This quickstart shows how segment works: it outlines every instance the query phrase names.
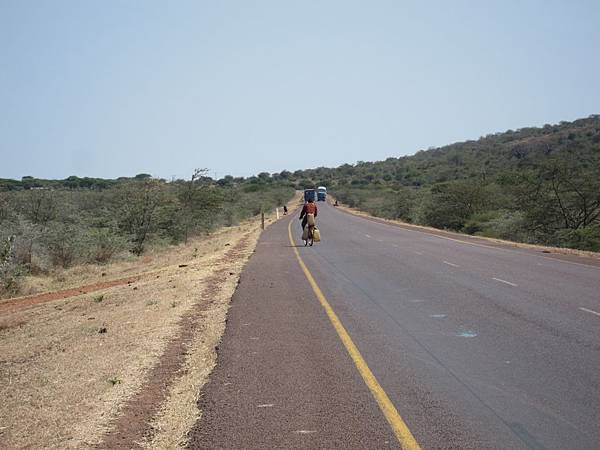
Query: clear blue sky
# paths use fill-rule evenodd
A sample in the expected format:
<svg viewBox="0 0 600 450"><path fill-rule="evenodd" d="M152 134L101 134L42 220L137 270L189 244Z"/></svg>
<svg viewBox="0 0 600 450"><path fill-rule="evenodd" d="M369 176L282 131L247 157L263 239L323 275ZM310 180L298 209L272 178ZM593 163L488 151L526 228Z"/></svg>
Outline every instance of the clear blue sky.
<svg viewBox="0 0 600 450"><path fill-rule="evenodd" d="M188 177L195 166L211 168L211 175L244 175L383 159L498 131L574 119L600 112L600 1L444 1L437 2L367 1L118 1L0 0L0 177L19 178L24 175L59 179L70 175L114 177L146 172L163 177Z"/></svg>

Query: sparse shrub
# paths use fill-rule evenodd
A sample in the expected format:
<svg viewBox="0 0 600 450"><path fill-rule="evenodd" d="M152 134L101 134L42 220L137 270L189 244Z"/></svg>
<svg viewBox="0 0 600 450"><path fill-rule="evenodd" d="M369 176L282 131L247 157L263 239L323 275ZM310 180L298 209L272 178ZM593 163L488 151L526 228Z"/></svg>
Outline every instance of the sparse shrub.
<svg viewBox="0 0 600 450"><path fill-rule="evenodd" d="M32 223L19 215L11 217L11 220L7 220L0 222L0 242L5 242L10 236L12 240L12 254L13 262L21 266L26 270L31 269L33 260L34 252L39 249L39 242L42 235L42 227Z"/></svg>
<svg viewBox="0 0 600 450"><path fill-rule="evenodd" d="M122 380L115 376L113 376L107 380L108 382L109 383L114 386L120 384L122 384Z"/></svg>
<svg viewBox="0 0 600 450"><path fill-rule="evenodd" d="M525 226L525 219L522 212L518 211L511 211L501 210L490 216L491 218L483 224L481 234L488 237L493 237L508 240L523 242L534 242L533 238Z"/></svg>
<svg viewBox="0 0 600 450"><path fill-rule="evenodd" d="M14 211L11 207L9 199L8 194L0 192L0 224L8 221L14 217Z"/></svg>
<svg viewBox="0 0 600 450"><path fill-rule="evenodd" d="M600 226L594 226L573 230L562 230L557 232L556 236L559 246L574 248L591 251L600 251Z"/></svg>
<svg viewBox="0 0 600 450"><path fill-rule="evenodd" d="M24 268L16 262L14 246L15 242L15 236L7 236L0 244L0 295L16 295L20 290L22 277L25 273Z"/></svg>
<svg viewBox="0 0 600 450"><path fill-rule="evenodd" d="M93 297L93 301L96 303L101 303L104 299L104 295L101 294Z"/></svg>
<svg viewBox="0 0 600 450"><path fill-rule="evenodd" d="M80 231L74 227L60 223L53 223L44 237L45 247L51 259L53 265L59 267L66 268L70 267L81 253L82 246Z"/></svg>
<svg viewBox="0 0 600 450"><path fill-rule="evenodd" d="M494 211L495 212L490 212L478 213L474 214L468 219L466 221L461 231L465 233L473 235L478 234L485 234L484 231L490 229L490 224L493 220L497 218L498 214Z"/></svg>
<svg viewBox="0 0 600 450"><path fill-rule="evenodd" d="M110 261L114 256L116 254L126 249L127 245L127 241L123 237L119 236L111 230L106 228L99 229L94 229L89 233L87 246L89 253L89 260L93 262L104 264Z"/></svg>
<svg viewBox="0 0 600 450"><path fill-rule="evenodd" d="M161 186L159 180L143 179L143 181L138 181L130 182L122 186L118 194L118 199L120 206L118 217L122 230L129 234L132 245L131 251L137 255L141 255L148 238L155 229L157 216L157 209L162 200Z"/></svg>
<svg viewBox="0 0 600 450"><path fill-rule="evenodd" d="M29 190L19 193L18 194L18 205L20 210L28 220L34 223L43 225L46 224L55 218L57 213L57 204L55 192L51 190L39 190Z"/></svg>
<svg viewBox="0 0 600 450"><path fill-rule="evenodd" d="M237 225L239 222L236 217L236 212L232 209L228 209L224 212L223 217L223 222L224 226L231 227Z"/></svg>

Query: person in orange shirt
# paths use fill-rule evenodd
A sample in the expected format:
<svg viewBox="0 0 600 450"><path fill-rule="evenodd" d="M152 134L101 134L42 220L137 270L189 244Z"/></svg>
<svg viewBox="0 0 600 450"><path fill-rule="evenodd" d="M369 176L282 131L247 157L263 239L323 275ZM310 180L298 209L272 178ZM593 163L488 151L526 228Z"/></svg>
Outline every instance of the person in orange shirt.
<svg viewBox="0 0 600 450"><path fill-rule="evenodd" d="M318 209L316 204L315 204L313 199L309 199L307 203L305 203L302 210L300 214L299 220L302 220L302 230L303 228L303 231L307 224L308 219L308 215L311 214L316 218L318 213Z"/></svg>

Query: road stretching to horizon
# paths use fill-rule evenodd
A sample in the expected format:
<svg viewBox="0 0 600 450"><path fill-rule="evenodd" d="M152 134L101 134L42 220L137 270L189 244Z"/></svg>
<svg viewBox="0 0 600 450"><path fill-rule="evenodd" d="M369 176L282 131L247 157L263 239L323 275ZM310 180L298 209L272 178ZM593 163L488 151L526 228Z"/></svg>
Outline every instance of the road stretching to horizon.
<svg viewBox="0 0 600 450"><path fill-rule="evenodd" d="M324 240L311 248L292 246L288 235L289 221L296 245L301 244L297 213L272 225L264 232L234 295L216 367L199 401L203 414L192 433L190 449L273 449L278 448L361 449L414 448L398 439L356 362L352 358L297 260L296 250L362 358L421 448L525 449L600 449L600 268L597 261L583 258L566 260L536 251L448 237L382 223L348 214L320 202L317 222Z"/></svg>

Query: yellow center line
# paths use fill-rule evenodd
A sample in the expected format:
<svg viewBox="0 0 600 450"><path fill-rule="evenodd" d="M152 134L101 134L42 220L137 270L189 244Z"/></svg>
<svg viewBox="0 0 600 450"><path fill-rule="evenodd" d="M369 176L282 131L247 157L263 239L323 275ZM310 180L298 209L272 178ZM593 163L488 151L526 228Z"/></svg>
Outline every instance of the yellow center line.
<svg viewBox="0 0 600 450"><path fill-rule="evenodd" d="M289 239L299 263L317 298L320 302L343 344L348 352L356 367L391 427L399 443L404 450L418 450L420 447L406 424L398 412L386 393L377 380L328 301L324 295L307 267L301 257L296 247L292 236L290 220L288 227Z"/></svg>

